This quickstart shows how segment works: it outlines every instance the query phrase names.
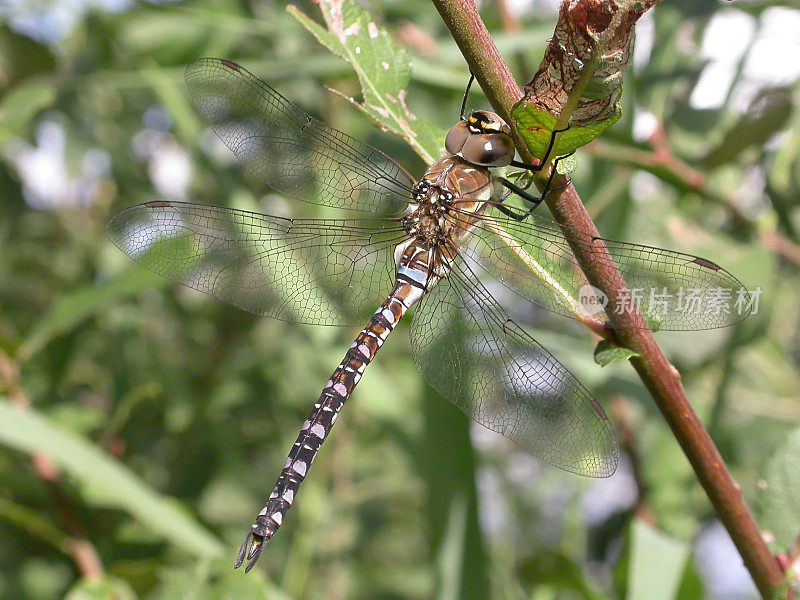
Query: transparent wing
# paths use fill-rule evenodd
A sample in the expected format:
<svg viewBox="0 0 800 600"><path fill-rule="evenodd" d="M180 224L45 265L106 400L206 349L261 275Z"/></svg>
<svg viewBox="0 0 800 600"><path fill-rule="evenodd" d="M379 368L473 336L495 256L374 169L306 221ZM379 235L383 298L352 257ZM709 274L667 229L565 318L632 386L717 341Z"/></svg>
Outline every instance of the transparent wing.
<svg viewBox="0 0 800 600"><path fill-rule="evenodd" d="M405 236L398 223L391 219L339 220L311 220L289 219L218 207L175 202L150 202L125 209L111 219L108 226L109 237L124 253L156 273L187 285L247 311L284 320L325 325L360 324L363 319L361 312L374 310L391 289L394 273L393 248Z"/></svg>
<svg viewBox="0 0 800 600"><path fill-rule="evenodd" d="M729 326L742 320L750 314L749 292L733 275L713 262L691 255L659 248L606 240L595 240L581 234L569 234L574 236L574 241L591 252L602 242L630 288L630 294L617 299L623 310L630 310L634 303L648 320L652 328L666 330L701 330ZM502 283L525 298L551 311L574 317L576 308L588 316L603 322L608 321L603 306L604 298L592 288L585 288L587 282L564 234L553 221L533 215L523 222L495 215L485 219L461 252L471 268L481 267ZM496 224L505 232L498 235Z"/></svg>
<svg viewBox="0 0 800 600"><path fill-rule="evenodd" d="M548 463L571 472L594 477L609 477L617 468L618 450L612 429L600 405L575 377L544 348L507 316L480 282L472 274L466 275L457 261L450 274L422 298L413 318L411 332L413 355L418 368L430 385L478 423L509 438L520 446Z"/></svg>
<svg viewBox="0 0 800 600"><path fill-rule="evenodd" d="M229 61L218 59L200 59L186 68L186 82L196 107L220 138L243 163L247 171L259 181L294 199L325 206L391 215L400 214L411 199L412 179L402 167L378 150L320 122L292 104L271 87L243 68Z"/></svg>

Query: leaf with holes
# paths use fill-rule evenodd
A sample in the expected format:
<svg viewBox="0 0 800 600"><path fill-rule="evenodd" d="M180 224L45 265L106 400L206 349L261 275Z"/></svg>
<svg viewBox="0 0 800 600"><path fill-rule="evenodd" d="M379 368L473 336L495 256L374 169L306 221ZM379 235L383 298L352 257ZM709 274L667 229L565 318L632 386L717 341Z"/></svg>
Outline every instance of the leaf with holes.
<svg viewBox="0 0 800 600"><path fill-rule="evenodd" d="M640 16L654 4L656 0L573 0L562 3L558 21L538 71L525 87L525 96L513 108L511 113L519 133L534 156L541 157L545 154L553 132L569 128L559 134L552 155L557 156L570 153L599 135L619 119L621 112L619 101L621 96L624 71L631 57L633 46L633 27Z"/></svg>
<svg viewBox="0 0 800 600"><path fill-rule="evenodd" d="M428 164L432 164L440 155L445 135L444 130L420 119L409 109L406 102L407 89L410 79L410 65L408 56L404 49L397 46L385 30L377 26L371 16L354 0L320 0L319 5L327 30L294 6L288 6L289 12L324 46L351 65L357 74L363 92L363 103L338 92L377 123L380 128L391 132L405 140Z"/></svg>
<svg viewBox="0 0 800 600"><path fill-rule="evenodd" d="M530 106L516 105L512 111L512 116L515 120L517 129L525 141L530 152L537 157L544 157L556 126L556 117L545 110ZM569 128L559 134L550 156L562 156L573 152L601 134L619 119L622 112L618 112L603 120L585 125L571 124Z"/></svg>

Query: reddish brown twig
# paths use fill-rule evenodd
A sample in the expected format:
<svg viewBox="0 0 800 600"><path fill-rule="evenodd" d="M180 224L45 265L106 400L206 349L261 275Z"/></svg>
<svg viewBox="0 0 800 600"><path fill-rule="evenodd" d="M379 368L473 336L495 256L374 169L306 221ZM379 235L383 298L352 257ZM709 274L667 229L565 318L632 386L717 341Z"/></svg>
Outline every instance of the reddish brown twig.
<svg viewBox="0 0 800 600"><path fill-rule="evenodd" d="M738 487L732 479L716 447L691 406L677 371L666 358L648 329L636 327L642 316L630 311L622 311L623 315L614 315L615 305L612 299L619 298L618 291L626 289L624 280L603 246L593 245L591 251L574 243L572 250L591 284L603 291L610 300L607 307L611 321L625 326L617 331L618 341L639 354L631 362L656 403L686 455L720 519L726 527L761 594L766 599L770 599L782 583L782 571L767 547ZM432 0L493 107L503 117L508 120L511 106L523 96L499 54L472 0ZM591 238L600 237L596 227L587 213L574 187L570 185L559 192L548 195L547 203L556 221L567 232L578 232ZM522 158L533 163L534 157L525 151L525 143L518 143Z"/></svg>
<svg viewBox="0 0 800 600"><path fill-rule="evenodd" d="M587 146L587 151L594 156L627 164L646 170L663 180L685 190L695 192L706 200L723 207L735 224L757 236L766 247L796 265L800 266L800 247L776 231L770 230L762 230L756 221L741 210L739 202L732 196L718 192L709 186L705 174L695 169L672 153L668 146L657 138L651 138L652 150L643 150L597 140Z"/></svg>

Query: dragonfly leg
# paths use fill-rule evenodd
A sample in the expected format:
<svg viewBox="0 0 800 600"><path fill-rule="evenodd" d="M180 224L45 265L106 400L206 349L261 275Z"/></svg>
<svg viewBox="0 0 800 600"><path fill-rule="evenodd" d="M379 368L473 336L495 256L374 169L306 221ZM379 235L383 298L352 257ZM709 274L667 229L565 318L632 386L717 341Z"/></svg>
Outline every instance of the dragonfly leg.
<svg viewBox="0 0 800 600"><path fill-rule="evenodd" d="M504 196L496 206L502 213L518 221L522 221L529 217L552 189L560 189L567 186L571 183L568 179L565 184L557 188L553 188L551 184L557 171L556 167L559 161L575 153L571 153L557 158L554 161L553 168L541 196L537 197L529 193L524 189L519 187L502 177L497 178L505 187L531 204L530 208L525 213L513 211L501 203L509 196Z"/></svg>
<svg viewBox="0 0 800 600"><path fill-rule="evenodd" d="M470 77L466 88L461 107L460 113L460 117L463 122L466 119L464 114L471 86L475 78L474 74L470 70Z"/></svg>
<svg viewBox="0 0 800 600"><path fill-rule="evenodd" d="M537 166L532 165L519 161L513 160L510 164L510 166L535 172L540 172L545 166L554 147L555 141L557 134L564 132L570 129L569 123L564 129L557 129L552 131L547 150L540 162Z"/></svg>
<svg viewBox="0 0 800 600"><path fill-rule="evenodd" d="M553 163L553 167L547 181L545 188L542 193L540 201L545 198L552 189L562 189L570 184L571 182L568 177L566 183L561 186L557 188L552 188L551 185L557 171L557 166L560 161L565 159L573 155L575 152L573 149L573 151L565 155L555 158Z"/></svg>
<svg viewBox="0 0 800 600"><path fill-rule="evenodd" d="M519 221L523 221L526 217L525 213L518 212L514 211L508 207L498 203L495 206L500 212L513 219Z"/></svg>
<svg viewBox="0 0 800 600"><path fill-rule="evenodd" d="M516 212L500 203L495 206L504 214L518 221L522 221L540 204L544 197L544 195L537 197L529 193L524 189L512 183L504 177L497 177L498 181L504 186L512 192L530 203L531 207L526 213ZM504 201L508 196L503 198Z"/></svg>
<svg viewBox="0 0 800 600"><path fill-rule="evenodd" d="M514 211L511 209L501 204L497 204L496 207L500 212L513 219L517 221L524 221L525 217L524 213Z"/></svg>

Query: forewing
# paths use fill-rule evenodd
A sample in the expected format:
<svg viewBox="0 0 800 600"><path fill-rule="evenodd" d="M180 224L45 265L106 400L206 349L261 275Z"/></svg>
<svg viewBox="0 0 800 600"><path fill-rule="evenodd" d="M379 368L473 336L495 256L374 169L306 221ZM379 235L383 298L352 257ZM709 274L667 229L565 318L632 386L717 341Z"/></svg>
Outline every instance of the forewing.
<svg viewBox="0 0 800 600"><path fill-rule="evenodd" d="M218 59L200 59L186 68L186 82L197 109L221 139L257 180L294 199L331 207L389 215L400 214L410 201L413 181L404 169L380 151L320 122L292 104L271 87L243 68L229 61Z"/></svg>
<svg viewBox="0 0 800 600"><path fill-rule="evenodd" d="M595 261L604 261L597 249L602 243L627 283L630 294L617 299L623 310L630 310L635 303L653 329L674 330L701 330L729 326L742 320L750 314L749 292L733 275L713 262L691 255L659 248L608 240L594 239L579 233L571 233L574 243L595 254ZM590 288L566 237L553 221L532 215L522 223L499 215L483 221L462 251L471 268L481 267L506 286L531 301L551 311L574 317L577 310L602 322L608 321L602 305L603 297ZM503 229L498 236L497 226Z"/></svg>
<svg viewBox="0 0 800 600"><path fill-rule="evenodd" d="M395 219L333 220L289 219L218 207L176 202L150 202L125 209L111 219L108 226L109 237L124 253L154 272L211 295L232 305L256 314L303 323L332 325L361 323L364 311L374 310L391 289L394 268L392 256L393 248L404 236Z"/></svg>
<svg viewBox="0 0 800 600"><path fill-rule="evenodd" d="M612 429L600 405L572 374L545 349L505 314L488 292L474 277L465 278L457 263L450 274L424 296L414 314L411 331L412 348L417 367L431 386L479 424L504 435L526 450L550 464L571 472L594 477L608 477L615 471L618 461L618 450Z"/></svg>

